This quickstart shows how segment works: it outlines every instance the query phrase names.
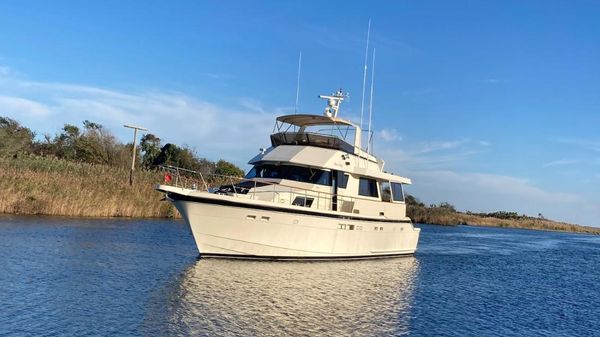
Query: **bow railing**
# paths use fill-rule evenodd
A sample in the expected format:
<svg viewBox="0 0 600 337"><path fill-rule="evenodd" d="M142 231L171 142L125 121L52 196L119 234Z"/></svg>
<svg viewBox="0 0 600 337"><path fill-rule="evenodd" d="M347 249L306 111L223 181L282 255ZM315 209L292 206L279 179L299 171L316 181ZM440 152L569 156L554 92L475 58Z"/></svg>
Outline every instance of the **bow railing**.
<svg viewBox="0 0 600 337"><path fill-rule="evenodd" d="M345 212L352 213L354 202L357 198L319 191L283 184L279 181L262 178L247 178L200 172L169 165L163 165L158 168L164 173L164 184L176 187L250 199L268 201L281 205L291 205L307 207L313 209Z"/></svg>

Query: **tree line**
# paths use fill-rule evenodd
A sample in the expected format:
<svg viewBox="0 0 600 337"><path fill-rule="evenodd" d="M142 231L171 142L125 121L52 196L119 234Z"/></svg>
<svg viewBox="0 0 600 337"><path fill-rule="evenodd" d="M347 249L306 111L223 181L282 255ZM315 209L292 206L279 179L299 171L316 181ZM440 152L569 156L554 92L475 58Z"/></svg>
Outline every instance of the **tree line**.
<svg viewBox="0 0 600 337"><path fill-rule="evenodd" d="M122 143L107 129L101 124L85 120L81 127L71 124L65 124L54 136L47 134L40 138L35 132L10 117L0 117L0 157L16 157L26 155L46 156L65 160L112 166L122 168L127 168L131 166L132 143ZM196 152L186 145L182 146L171 143L162 144L162 140L150 132L142 135L141 141L138 147L136 162L140 163L140 167L145 170L154 170L161 165L171 165L201 172L205 174L215 174L235 176L243 176L243 170L228 161L222 160L215 162L198 156Z"/></svg>

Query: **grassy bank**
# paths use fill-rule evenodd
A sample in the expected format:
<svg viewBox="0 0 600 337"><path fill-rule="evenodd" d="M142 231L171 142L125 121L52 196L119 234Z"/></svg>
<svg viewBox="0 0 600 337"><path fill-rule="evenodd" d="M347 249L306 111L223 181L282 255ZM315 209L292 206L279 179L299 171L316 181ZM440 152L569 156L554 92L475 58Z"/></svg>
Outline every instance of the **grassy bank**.
<svg viewBox="0 0 600 337"><path fill-rule="evenodd" d="M572 224L554 221L542 218L537 218L520 215L516 215L516 213L498 212L490 214L481 214L459 212L449 207L429 206L409 204L407 214L414 222L441 225L462 225L485 226L511 228L558 231L584 233L600 235L600 228Z"/></svg>
<svg viewBox="0 0 600 337"><path fill-rule="evenodd" d="M89 217L175 217L179 216L173 206L167 202L161 201L162 195L153 189L154 184L162 180L162 174L152 171L136 171L134 177L134 186L130 187L128 183L129 171L113 166L83 163L37 156L24 156L17 158L0 158L0 213ZM499 212L491 214L479 214L458 212L449 204L426 206L414 198L408 197L408 215L415 222L442 225L470 225L533 229L600 234L600 228L589 227L524 216L519 216L515 213Z"/></svg>
<svg viewBox="0 0 600 337"><path fill-rule="evenodd" d="M169 203L159 201L163 197L153 189L153 185L161 180L160 173L145 171L134 173L134 186L130 187L128 183L129 171L106 165L98 165L68 161L36 156L26 156L19 158L0 158L0 213L100 217L162 217L173 216L175 211Z"/></svg>

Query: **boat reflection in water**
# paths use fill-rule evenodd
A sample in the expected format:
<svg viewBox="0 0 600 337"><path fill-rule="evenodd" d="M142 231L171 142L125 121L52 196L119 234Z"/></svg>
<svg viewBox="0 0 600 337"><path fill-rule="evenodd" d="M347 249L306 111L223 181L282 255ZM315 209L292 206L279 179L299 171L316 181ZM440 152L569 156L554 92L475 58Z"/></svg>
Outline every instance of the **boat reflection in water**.
<svg viewBox="0 0 600 337"><path fill-rule="evenodd" d="M150 330L148 334L185 335L273 335L401 335L409 332L409 326L415 281L418 271L418 261L413 257L391 259L337 262L260 262L212 259L199 260L187 269L177 282L152 299L151 311L143 325Z"/></svg>

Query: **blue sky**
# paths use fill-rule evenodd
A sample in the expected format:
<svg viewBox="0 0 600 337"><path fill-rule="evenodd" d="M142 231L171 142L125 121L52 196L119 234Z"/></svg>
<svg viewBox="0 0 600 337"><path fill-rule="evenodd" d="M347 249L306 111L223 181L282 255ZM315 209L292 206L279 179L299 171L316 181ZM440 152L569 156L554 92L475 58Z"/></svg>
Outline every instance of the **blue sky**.
<svg viewBox="0 0 600 337"><path fill-rule="evenodd" d="M512 210L600 227L600 3L593 1L454 1L317 2L125 1L5 1L0 2L0 115L10 116L41 133L55 133L64 122L79 124L84 118L103 123L125 142L130 136L121 124L134 123L146 126L165 141L188 144L210 159L226 158L242 165L267 143L275 115L294 112L298 52L303 53L300 112L321 113L324 103L315 97L341 87L350 92L350 99L342 105L341 115L355 120L359 115L366 28L369 18L373 19L371 46L377 49L374 104L375 152L387 161L387 169L414 179L409 191L429 203L447 201L464 210L483 211Z"/></svg>

